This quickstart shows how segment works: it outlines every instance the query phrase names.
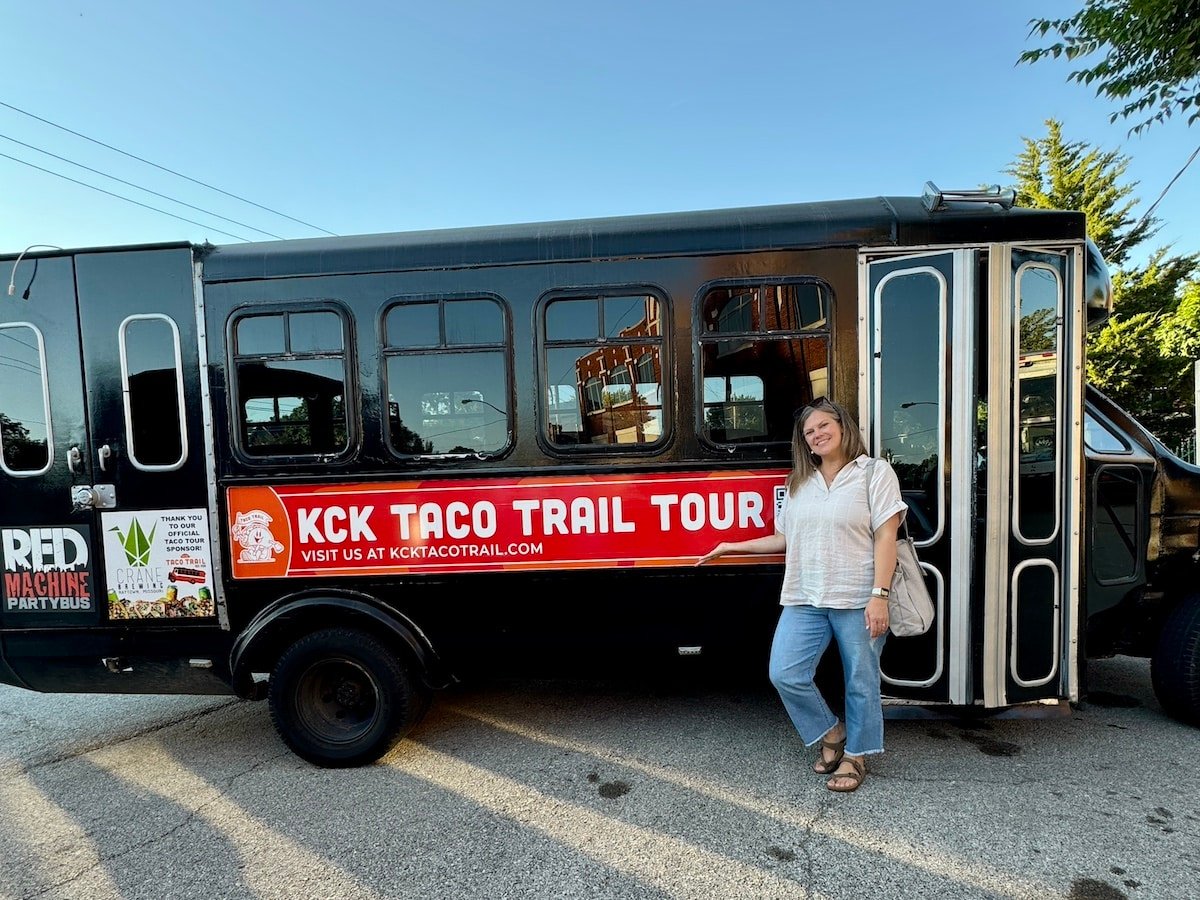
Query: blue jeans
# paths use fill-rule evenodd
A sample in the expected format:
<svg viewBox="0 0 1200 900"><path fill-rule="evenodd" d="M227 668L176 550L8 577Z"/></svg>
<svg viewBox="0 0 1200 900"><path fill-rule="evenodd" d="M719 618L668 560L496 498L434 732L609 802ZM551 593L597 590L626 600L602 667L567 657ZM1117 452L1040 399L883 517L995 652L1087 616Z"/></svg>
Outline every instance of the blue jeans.
<svg viewBox="0 0 1200 900"><path fill-rule="evenodd" d="M863 609L829 609L803 605L783 606L775 633L770 658L769 675L795 727L806 745L814 745L839 722L812 681L817 666L832 637L837 641L845 679L846 754L856 756L883 752L883 720L880 685L880 657L887 632L872 641L866 625Z"/></svg>

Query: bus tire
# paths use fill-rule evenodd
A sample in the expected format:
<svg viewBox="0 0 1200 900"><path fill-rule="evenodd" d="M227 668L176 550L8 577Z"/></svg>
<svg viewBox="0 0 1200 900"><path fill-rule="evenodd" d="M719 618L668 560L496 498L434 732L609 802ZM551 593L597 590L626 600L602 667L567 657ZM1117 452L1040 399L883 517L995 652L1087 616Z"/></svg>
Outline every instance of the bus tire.
<svg viewBox="0 0 1200 900"><path fill-rule="evenodd" d="M1191 594L1183 599L1167 617L1159 636L1151 663L1152 684L1156 696L1165 711L1172 717L1189 724L1200 725L1200 594Z"/></svg>
<svg viewBox="0 0 1200 900"><path fill-rule="evenodd" d="M351 628L329 628L308 634L289 646L277 662L269 679L268 700L272 722L284 742L300 757L316 765L329 768L357 766L372 762L384 754L416 724L427 705L422 689L396 655L383 642L368 633Z"/></svg>

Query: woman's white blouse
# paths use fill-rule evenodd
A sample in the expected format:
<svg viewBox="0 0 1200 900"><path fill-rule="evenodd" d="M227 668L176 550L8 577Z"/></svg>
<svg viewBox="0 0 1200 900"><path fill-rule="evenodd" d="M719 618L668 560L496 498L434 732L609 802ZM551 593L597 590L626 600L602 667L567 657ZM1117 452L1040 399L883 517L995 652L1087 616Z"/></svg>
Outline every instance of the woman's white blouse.
<svg viewBox="0 0 1200 900"><path fill-rule="evenodd" d="M776 518L776 531L786 537L785 568L780 601L783 605L809 604L814 606L843 609L864 608L869 600L874 580L874 529L898 512L907 510L895 472L886 460L880 458L874 467L871 501L874 522L869 522L866 489L867 466L871 458L864 454L842 468L828 488L819 471L799 486L794 496L785 495Z"/></svg>

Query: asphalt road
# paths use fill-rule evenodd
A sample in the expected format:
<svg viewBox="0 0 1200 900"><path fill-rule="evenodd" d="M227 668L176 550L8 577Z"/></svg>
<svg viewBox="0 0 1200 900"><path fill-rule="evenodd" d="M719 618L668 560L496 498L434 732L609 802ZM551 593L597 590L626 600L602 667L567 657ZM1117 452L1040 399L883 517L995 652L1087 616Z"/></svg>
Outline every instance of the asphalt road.
<svg viewBox="0 0 1200 900"><path fill-rule="evenodd" d="M0 686L0 899L217 898L555 898L1192 898L1200 896L1200 732L1165 718L1152 697L1146 661L1120 658L1092 663L1092 699L1065 719L889 720L888 747L857 794L837 795L824 790L770 687L612 687L589 682L518 681L457 687L441 694L419 729L376 766L322 771L292 756L274 735L265 705L222 698L39 695Z"/></svg>

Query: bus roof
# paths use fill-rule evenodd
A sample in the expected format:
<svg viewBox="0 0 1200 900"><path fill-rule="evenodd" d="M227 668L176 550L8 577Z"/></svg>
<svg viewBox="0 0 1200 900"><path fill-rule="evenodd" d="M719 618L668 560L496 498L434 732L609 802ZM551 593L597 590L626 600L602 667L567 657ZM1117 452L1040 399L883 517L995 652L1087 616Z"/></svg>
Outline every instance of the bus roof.
<svg viewBox="0 0 1200 900"><path fill-rule="evenodd" d="M930 212L919 197L877 197L872 198L726 209L351 236L247 243L203 249L205 282L308 276L658 256L864 246L918 246L1012 240L1072 240L1086 237L1083 213L1019 208L1003 209L993 203L947 203L947 208Z"/></svg>

